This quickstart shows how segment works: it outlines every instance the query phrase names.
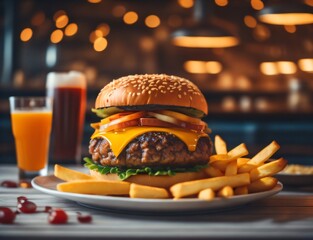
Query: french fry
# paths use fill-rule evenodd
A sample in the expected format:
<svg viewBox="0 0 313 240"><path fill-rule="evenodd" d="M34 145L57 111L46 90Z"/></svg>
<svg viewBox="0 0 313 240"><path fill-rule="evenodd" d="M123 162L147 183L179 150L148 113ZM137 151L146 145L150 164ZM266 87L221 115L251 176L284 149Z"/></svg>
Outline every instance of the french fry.
<svg viewBox="0 0 313 240"><path fill-rule="evenodd" d="M238 187L234 189L234 194L237 195L244 195L248 194L248 187L246 186L240 186L242 187Z"/></svg>
<svg viewBox="0 0 313 240"><path fill-rule="evenodd" d="M218 169L212 166L208 166L208 167L204 169L205 173L210 177L217 177L222 176L224 175L221 170Z"/></svg>
<svg viewBox="0 0 313 240"><path fill-rule="evenodd" d="M238 158L237 161L237 166L238 168L247 163L250 159L251 158Z"/></svg>
<svg viewBox="0 0 313 240"><path fill-rule="evenodd" d="M218 135L215 136L215 142L214 140L216 154L227 154L227 149L226 142Z"/></svg>
<svg viewBox="0 0 313 240"><path fill-rule="evenodd" d="M239 173L250 172L252 169L257 167L262 164L270 158L280 147L276 141L272 141L269 145L264 148L259 152L244 165L239 168L238 171Z"/></svg>
<svg viewBox="0 0 313 240"><path fill-rule="evenodd" d="M210 188L206 189L205 189L199 192L198 197L199 199L209 201L213 200L215 197L215 192Z"/></svg>
<svg viewBox="0 0 313 240"><path fill-rule="evenodd" d="M148 198L160 199L169 198L169 193L165 190L167 189L162 188L152 187L133 183L130 185L130 189L129 194L131 198Z"/></svg>
<svg viewBox="0 0 313 240"><path fill-rule="evenodd" d="M278 181L276 178L272 177L265 177L251 183L247 186L249 194L250 193L254 193L258 192L267 191L272 189L276 186Z"/></svg>
<svg viewBox="0 0 313 240"><path fill-rule="evenodd" d="M75 193L85 194L106 195L127 195L129 194L130 186L130 182L115 181L93 180L79 180L75 181L60 183L56 186L58 191Z"/></svg>
<svg viewBox="0 0 313 240"><path fill-rule="evenodd" d="M232 176L237 174L237 160L232 160L234 161L229 162L226 168L225 172L225 176Z"/></svg>
<svg viewBox="0 0 313 240"><path fill-rule="evenodd" d="M214 155L211 155L210 158L210 163L217 161L231 161L232 159L226 154L218 154Z"/></svg>
<svg viewBox="0 0 313 240"><path fill-rule="evenodd" d="M233 188L229 186L226 186L224 187L218 191L217 196L225 198L228 198L234 195L234 193Z"/></svg>
<svg viewBox="0 0 313 240"><path fill-rule="evenodd" d="M245 174L240 174L233 176L224 176L218 177L199 180L190 181L176 184L171 187L170 190L175 199L195 194L197 194L201 191L207 188L212 188L213 192L214 191L218 190L228 185L231 187L237 187L249 184L250 182L250 177L248 173L243 173Z"/></svg>
<svg viewBox="0 0 313 240"><path fill-rule="evenodd" d="M215 161L211 163L210 162L210 166L212 166L217 169L218 169L223 172L225 172L228 164L230 162L228 161L218 160L220 161Z"/></svg>
<svg viewBox="0 0 313 240"><path fill-rule="evenodd" d="M212 163L216 161L231 161L246 155L249 153L247 149L245 144L243 143L234 148L226 154L218 154L210 156L210 163Z"/></svg>
<svg viewBox="0 0 313 240"><path fill-rule="evenodd" d="M264 164L258 167L251 170L250 175L251 182L252 182L259 179L264 177L271 176L279 172L284 169L284 168L287 164L287 162L285 159L281 158L280 159Z"/></svg>
<svg viewBox="0 0 313 240"><path fill-rule="evenodd" d="M93 177L87 174L77 171L55 164L54 169L54 175L58 178L65 181L86 180L92 180L93 178Z"/></svg>
<svg viewBox="0 0 313 240"><path fill-rule="evenodd" d="M243 143L239 145L231 150L227 153L229 157L233 160L234 159L240 158L240 157L248 155L249 153L247 149L245 144Z"/></svg>

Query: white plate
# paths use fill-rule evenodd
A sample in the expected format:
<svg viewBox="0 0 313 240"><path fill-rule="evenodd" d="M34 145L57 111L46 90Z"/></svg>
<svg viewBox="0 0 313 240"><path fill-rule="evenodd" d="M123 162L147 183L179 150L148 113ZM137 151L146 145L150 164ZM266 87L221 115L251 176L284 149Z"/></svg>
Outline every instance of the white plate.
<svg viewBox="0 0 313 240"><path fill-rule="evenodd" d="M281 191L283 187L280 181L273 190L263 192L231 197L227 199L217 198L211 201L205 201L194 198L188 198L176 200L170 199L137 199L125 197L106 196L96 195L79 194L60 192L56 190L56 185L62 181L53 176L38 176L31 181L34 188L42 192L55 196L71 200L88 207L95 208L99 208L105 210L121 211L140 212L169 213L179 212L182 213L200 211L219 211L230 208L241 206L251 202L271 196Z"/></svg>

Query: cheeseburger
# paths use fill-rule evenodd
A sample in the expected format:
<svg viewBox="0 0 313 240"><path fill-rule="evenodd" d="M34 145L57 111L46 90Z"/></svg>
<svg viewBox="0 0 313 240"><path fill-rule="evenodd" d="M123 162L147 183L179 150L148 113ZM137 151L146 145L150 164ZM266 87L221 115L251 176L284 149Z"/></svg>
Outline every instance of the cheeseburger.
<svg viewBox="0 0 313 240"><path fill-rule="evenodd" d="M208 135L210 131L201 118L207 114L208 108L206 100L198 88L189 80L175 76L170 76L163 74L146 74L144 75L131 75L114 80L104 87L97 96L93 111L101 118L100 122L91 124L95 131L91 138L89 149L91 158L85 158L85 166L89 168L92 175L102 179L127 181L152 186L168 188L175 183L203 178L204 174L202 169L207 166L212 150L212 144Z"/></svg>

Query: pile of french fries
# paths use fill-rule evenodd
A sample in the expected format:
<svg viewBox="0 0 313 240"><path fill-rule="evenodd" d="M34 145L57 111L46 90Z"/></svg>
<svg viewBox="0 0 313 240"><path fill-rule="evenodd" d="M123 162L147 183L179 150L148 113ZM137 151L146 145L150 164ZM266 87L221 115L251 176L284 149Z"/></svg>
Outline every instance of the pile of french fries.
<svg viewBox="0 0 313 240"><path fill-rule="evenodd" d="M184 182L176 184L168 189L153 187L120 181L114 181L98 180L89 175L63 167L59 165L55 165L54 175L66 182L57 184L57 190L65 192L102 195L111 195L128 196L132 198L152 198L159 199L170 198L179 199L189 197L196 197L202 200L211 201L217 197L224 198L228 198L237 195L241 195L271 190L277 185L278 180L272 176L284 169L287 164L286 160L282 158L275 160L270 160L280 147L275 140L251 158L246 157L249 153L244 142L228 152L226 143L221 137L216 135L214 145L216 153L210 157L209 166L204 170L208 177L204 179Z"/></svg>

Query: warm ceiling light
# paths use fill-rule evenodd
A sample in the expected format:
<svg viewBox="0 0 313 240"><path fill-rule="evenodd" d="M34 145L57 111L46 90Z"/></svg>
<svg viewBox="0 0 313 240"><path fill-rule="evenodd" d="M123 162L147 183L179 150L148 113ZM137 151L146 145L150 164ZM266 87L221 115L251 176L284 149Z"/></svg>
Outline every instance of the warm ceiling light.
<svg viewBox="0 0 313 240"><path fill-rule="evenodd" d="M178 37L174 37L172 41L173 41L174 45L182 47L199 48L221 48L230 47L238 45L238 41L235 37L229 36L221 37L215 36L217 37L211 36L176 36Z"/></svg>
<svg viewBox="0 0 313 240"><path fill-rule="evenodd" d="M69 20L69 19L67 15L63 15L59 16L56 20L56 27L58 28L62 28L64 27L68 24Z"/></svg>
<svg viewBox="0 0 313 240"><path fill-rule="evenodd" d="M133 23L137 22L138 18L138 14L135 12L131 11L126 13L125 13L123 17L124 22L127 24L135 24Z"/></svg>
<svg viewBox="0 0 313 240"><path fill-rule="evenodd" d="M294 62L288 61L278 61L277 64L278 69L281 74L292 74L296 73L297 69L297 68Z"/></svg>
<svg viewBox="0 0 313 240"><path fill-rule="evenodd" d="M208 1L204 0L195 0L194 13L195 22L194 26L185 27L177 30L172 33L172 43L177 46L183 47L198 48L221 48L230 47L238 45L239 41L236 37L219 27L218 27L206 22L208 21L207 16L212 14L207 14L207 5Z"/></svg>
<svg viewBox="0 0 313 240"><path fill-rule="evenodd" d="M65 29L65 35L68 36L72 36L76 34L78 30L78 27L76 23L72 23L68 25Z"/></svg>
<svg viewBox="0 0 313 240"><path fill-rule="evenodd" d="M285 3L284 4L278 5L274 5L266 7L264 9L260 11L258 15L260 20L263 22L270 24L279 25L298 25L309 24L313 23L313 13L312 8L306 5L300 4L293 5Z"/></svg>
<svg viewBox="0 0 313 240"><path fill-rule="evenodd" d="M244 17L244 22L247 27L251 28L255 28L257 26L257 22L255 18L249 15L248 15Z"/></svg>
<svg viewBox="0 0 313 240"><path fill-rule="evenodd" d="M284 28L287 32L291 33L295 33L296 31L296 26L294 25L285 25Z"/></svg>
<svg viewBox="0 0 313 240"><path fill-rule="evenodd" d="M209 61L205 63L207 73L213 74L217 74L221 72L222 70L222 66L220 62L214 61Z"/></svg>
<svg viewBox="0 0 313 240"><path fill-rule="evenodd" d="M251 2L250 2L253 9L258 10L260 10L264 8L264 3L260 0L251 0Z"/></svg>
<svg viewBox="0 0 313 240"><path fill-rule="evenodd" d="M21 41L26 42L30 40L33 34L33 32L31 28L26 28L22 30L20 34L20 37Z"/></svg>
<svg viewBox="0 0 313 240"><path fill-rule="evenodd" d="M223 7L228 5L228 0L215 0L215 4L219 6Z"/></svg>
<svg viewBox="0 0 313 240"><path fill-rule="evenodd" d="M187 72L195 74L216 74L221 72L222 68L222 66L220 62L214 61L201 61L189 60L191 61L186 61L184 64L184 68Z"/></svg>
<svg viewBox="0 0 313 240"><path fill-rule="evenodd" d="M300 59L298 62L298 64L301 70L307 72L313 72L313 59L311 58L307 58L305 59Z"/></svg>
<svg viewBox="0 0 313 240"><path fill-rule="evenodd" d="M146 26L150 28L155 28L159 26L160 24L160 18L158 16L154 15L150 15L146 17L145 22Z"/></svg>
<svg viewBox="0 0 313 240"><path fill-rule="evenodd" d="M278 75L279 73L277 67L277 65L275 63L271 62L264 62L260 64L260 71L265 75Z"/></svg>
<svg viewBox="0 0 313 240"><path fill-rule="evenodd" d="M184 64L184 68L187 72L195 74L203 74L207 72L206 70L206 66L204 61L195 61L189 60L191 61L186 61Z"/></svg>
<svg viewBox="0 0 313 240"><path fill-rule="evenodd" d="M90 3L99 3L103 0L86 0Z"/></svg>
<svg viewBox="0 0 313 240"><path fill-rule="evenodd" d="M59 29L55 30L51 33L50 39L52 43L56 43L55 44L60 42L63 38L63 32Z"/></svg>
<svg viewBox="0 0 313 240"><path fill-rule="evenodd" d="M94 45L93 46L95 51L99 52L105 50L106 46L107 48L107 44L108 44L106 39L104 38L98 38L94 41Z"/></svg>
<svg viewBox="0 0 313 240"><path fill-rule="evenodd" d="M182 7L185 8L189 8L193 7L194 3L194 0L178 0L178 4Z"/></svg>
<svg viewBox="0 0 313 240"><path fill-rule="evenodd" d="M262 16L260 16L260 20L264 22L269 24L280 25L286 25L284 24L293 25L298 25L309 24L313 23L313 14L307 13L285 13L281 14L269 14Z"/></svg>

